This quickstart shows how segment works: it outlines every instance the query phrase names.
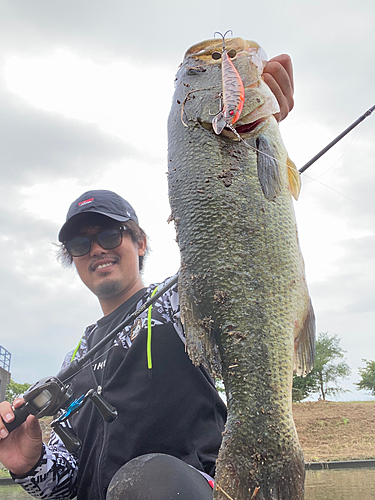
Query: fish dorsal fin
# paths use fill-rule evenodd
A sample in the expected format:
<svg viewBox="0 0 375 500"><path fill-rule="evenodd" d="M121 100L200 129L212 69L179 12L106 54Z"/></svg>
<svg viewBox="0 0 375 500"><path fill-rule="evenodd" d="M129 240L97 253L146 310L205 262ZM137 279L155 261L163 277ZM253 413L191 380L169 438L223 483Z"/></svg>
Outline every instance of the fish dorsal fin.
<svg viewBox="0 0 375 500"><path fill-rule="evenodd" d="M277 195L279 195L281 191L281 180L279 168L279 164L276 158L276 152L275 150L264 135L259 135L256 141L256 146L258 151L257 156L257 162L258 178L265 197L270 200L275 199Z"/></svg>
<svg viewBox="0 0 375 500"><path fill-rule="evenodd" d="M293 197L294 197L297 201L299 196L301 188L301 182L300 175L293 161L288 157L287 160L288 172L289 188Z"/></svg>
<svg viewBox="0 0 375 500"><path fill-rule="evenodd" d="M310 300L308 309L301 328L294 342L294 371L296 375L305 377L313 368L315 356L315 317L311 301Z"/></svg>

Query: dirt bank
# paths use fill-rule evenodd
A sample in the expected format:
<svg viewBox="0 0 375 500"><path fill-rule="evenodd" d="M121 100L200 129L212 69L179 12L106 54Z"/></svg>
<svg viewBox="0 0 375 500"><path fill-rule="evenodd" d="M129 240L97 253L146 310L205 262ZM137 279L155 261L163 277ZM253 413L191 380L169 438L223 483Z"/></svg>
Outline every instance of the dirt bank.
<svg viewBox="0 0 375 500"><path fill-rule="evenodd" d="M375 401L367 402L321 402L297 403L293 405L293 415L306 462L319 461L375 459Z"/></svg>

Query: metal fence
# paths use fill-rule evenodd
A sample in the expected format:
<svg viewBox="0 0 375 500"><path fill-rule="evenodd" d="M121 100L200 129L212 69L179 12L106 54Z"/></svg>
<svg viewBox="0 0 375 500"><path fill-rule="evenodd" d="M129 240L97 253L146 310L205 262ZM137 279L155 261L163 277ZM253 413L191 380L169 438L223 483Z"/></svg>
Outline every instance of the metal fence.
<svg viewBox="0 0 375 500"><path fill-rule="evenodd" d="M11 354L6 349L1 346L0 347L0 367L6 370L6 371L10 372L10 368Z"/></svg>

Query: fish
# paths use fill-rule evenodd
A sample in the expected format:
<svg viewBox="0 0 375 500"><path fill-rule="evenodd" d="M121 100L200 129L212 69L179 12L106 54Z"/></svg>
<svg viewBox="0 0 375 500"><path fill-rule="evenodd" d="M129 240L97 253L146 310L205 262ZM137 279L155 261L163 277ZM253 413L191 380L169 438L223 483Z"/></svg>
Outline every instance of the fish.
<svg viewBox="0 0 375 500"><path fill-rule="evenodd" d="M226 393L228 416L216 465L214 498L222 500L302 500L304 496L304 460L292 415L292 372L305 376L313 367L315 340L315 317L305 277L304 263L300 248L292 198L297 199L300 191L299 175L284 146L274 114L279 110L277 102L262 76L266 61L265 51L255 42L232 36L226 40L226 50L237 53L231 60L243 83L245 94L243 109L236 122L227 126L218 134L213 129L213 116L220 110L223 95L221 62L211 54L222 50L222 40L212 39L197 43L187 50L175 77L175 89L168 121L168 184L171 213L169 220L174 222L181 258L178 287L188 353L193 363L206 365L213 377L222 377Z"/></svg>

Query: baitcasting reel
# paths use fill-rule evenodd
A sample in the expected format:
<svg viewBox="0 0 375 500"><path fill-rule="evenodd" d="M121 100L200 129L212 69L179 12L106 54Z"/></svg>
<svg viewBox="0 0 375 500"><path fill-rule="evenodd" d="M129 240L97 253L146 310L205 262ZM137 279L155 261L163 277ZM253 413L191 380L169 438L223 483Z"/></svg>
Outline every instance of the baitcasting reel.
<svg viewBox="0 0 375 500"><path fill-rule="evenodd" d="M9 433L23 423L30 414L35 415L38 419L47 416L57 415L50 425L61 439L69 452L76 452L79 448L81 444L80 440L74 436L67 426L62 426L61 423L66 421L75 413L90 399L98 409L106 422L110 422L116 419L118 415L116 408L104 400L102 396L92 389L79 398L72 401L73 392L71 386L64 384L57 377L47 377L34 384L22 395L26 403L15 411L15 419L10 423L5 423Z"/></svg>
<svg viewBox="0 0 375 500"><path fill-rule="evenodd" d="M116 408L102 398L103 397L91 388L86 394L75 400L64 410L60 409L55 419L50 424L60 438L63 442L67 450L72 453L76 452L80 447L82 443L81 443L80 439L73 435L68 426L61 425L62 422L65 422L83 406L90 398L100 412L104 420L109 423L116 419L118 415Z"/></svg>

